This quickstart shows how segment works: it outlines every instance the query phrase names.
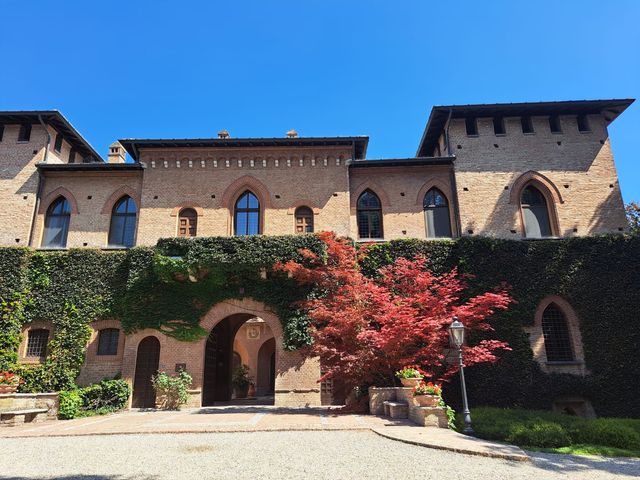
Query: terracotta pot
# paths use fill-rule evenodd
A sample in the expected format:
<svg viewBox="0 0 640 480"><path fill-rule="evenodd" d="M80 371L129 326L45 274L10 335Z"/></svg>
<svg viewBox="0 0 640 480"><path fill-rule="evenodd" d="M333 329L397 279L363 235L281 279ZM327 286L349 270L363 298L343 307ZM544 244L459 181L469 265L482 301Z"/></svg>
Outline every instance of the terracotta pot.
<svg viewBox="0 0 640 480"><path fill-rule="evenodd" d="M0 385L0 394L9 394L16 393L17 389L17 385Z"/></svg>
<svg viewBox="0 0 640 480"><path fill-rule="evenodd" d="M438 405L440 398L438 395L418 395L413 397L417 404L422 407L434 407Z"/></svg>
<svg viewBox="0 0 640 480"><path fill-rule="evenodd" d="M249 397L255 397L256 395L256 389L254 384L250 384L247 395Z"/></svg>
<svg viewBox="0 0 640 480"><path fill-rule="evenodd" d="M422 379L420 378L401 378L400 380L403 386L406 387L411 387L411 388L415 387L420 383Z"/></svg>
<svg viewBox="0 0 640 480"><path fill-rule="evenodd" d="M249 389L249 385L245 385L247 386L238 387L238 386L234 387L235 397L237 399L243 399L247 398L248 391Z"/></svg>

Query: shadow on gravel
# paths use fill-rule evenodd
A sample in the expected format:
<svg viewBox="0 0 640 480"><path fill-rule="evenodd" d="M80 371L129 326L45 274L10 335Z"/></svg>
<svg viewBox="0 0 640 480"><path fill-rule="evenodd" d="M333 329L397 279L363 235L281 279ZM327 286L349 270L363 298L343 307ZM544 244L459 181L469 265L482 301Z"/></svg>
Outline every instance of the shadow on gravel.
<svg viewBox="0 0 640 480"><path fill-rule="evenodd" d="M223 414L246 413L262 413L274 415L327 415L334 416L345 415L336 408L332 409L319 407L304 407L296 408L260 406L239 406L221 406L203 407L190 413L193 414Z"/></svg>
<svg viewBox="0 0 640 480"><path fill-rule="evenodd" d="M126 478L119 475L73 475L51 476L44 477L40 476L35 477L21 476L0 476L0 480L116 480ZM148 476L144 477L135 477L141 480L156 480L160 477L154 476Z"/></svg>
<svg viewBox="0 0 640 480"><path fill-rule="evenodd" d="M538 468L556 473L566 473L564 474L592 471L601 471L613 475L625 475L635 477L640 476L640 459L629 458L625 457L593 457L570 455L566 455L550 454L538 452L526 451L531 458L534 465Z"/></svg>

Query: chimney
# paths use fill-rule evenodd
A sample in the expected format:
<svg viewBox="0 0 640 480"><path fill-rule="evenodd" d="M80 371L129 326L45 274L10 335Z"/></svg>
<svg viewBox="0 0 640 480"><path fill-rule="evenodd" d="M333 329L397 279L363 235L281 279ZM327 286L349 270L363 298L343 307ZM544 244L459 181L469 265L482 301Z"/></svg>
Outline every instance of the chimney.
<svg viewBox="0 0 640 480"><path fill-rule="evenodd" d="M124 148L118 141L114 141L109 147L108 159L108 163L125 163L126 156Z"/></svg>
<svg viewBox="0 0 640 480"><path fill-rule="evenodd" d="M296 130L292 129L285 133L288 138L297 138L298 136L298 134Z"/></svg>
<svg viewBox="0 0 640 480"><path fill-rule="evenodd" d="M229 132L225 129L218 132L218 138L221 139L226 139L230 138L230 136Z"/></svg>

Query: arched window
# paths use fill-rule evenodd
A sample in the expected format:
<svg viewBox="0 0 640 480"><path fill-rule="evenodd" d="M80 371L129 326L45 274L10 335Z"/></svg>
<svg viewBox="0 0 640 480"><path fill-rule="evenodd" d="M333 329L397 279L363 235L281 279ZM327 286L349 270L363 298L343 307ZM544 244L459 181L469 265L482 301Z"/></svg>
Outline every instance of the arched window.
<svg viewBox="0 0 640 480"><path fill-rule="evenodd" d="M116 355L118 350L119 334L119 329L115 328L107 328L99 331L98 342L98 348L97 355Z"/></svg>
<svg viewBox="0 0 640 480"><path fill-rule="evenodd" d="M260 205L257 197L250 191L245 191L236 201L234 213L234 223L235 235L255 235L261 233L260 224Z"/></svg>
<svg viewBox="0 0 640 480"><path fill-rule="evenodd" d="M70 206L68 201L64 196L59 196L48 208L45 219L45 227L43 239L43 247L64 248L66 247L70 218Z"/></svg>
<svg viewBox="0 0 640 480"><path fill-rule="evenodd" d="M29 357L46 358L47 348L49 336L49 330L45 329L33 329L28 331L27 338L27 345L25 357Z"/></svg>
<svg viewBox="0 0 640 480"><path fill-rule="evenodd" d="M197 214L195 210L191 208L184 208L179 212L178 235L180 237L195 237L197 232Z"/></svg>
<svg viewBox="0 0 640 480"><path fill-rule="evenodd" d="M542 313L542 328L547 361L551 362L560 361L574 361L574 355L568 325L565 316L558 306L551 302Z"/></svg>
<svg viewBox="0 0 640 480"><path fill-rule="evenodd" d="M448 202L446 197L438 188L431 188L426 194L424 198L423 205L426 227L426 235L428 238L451 237L451 227Z"/></svg>
<svg viewBox="0 0 640 480"><path fill-rule="evenodd" d="M521 206L525 237L528 238L539 238L552 236L552 233L548 207L546 198L540 190L532 185L528 185L523 190L521 196Z"/></svg>
<svg viewBox="0 0 640 480"><path fill-rule="evenodd" d="M130 247L134 246L134 241L136 224L137 208L134 200L128 196L124 196L116 203L112 211L111 222L109 234L109 245L113 246Z"/></svg>
<svg viewBox="0 0 640 480"><path fill-rule="evenodd" d="M359 238L365 238L378 239L383 238L382 217L381 202L377 195L370 190L365 190L358 199L357 204L357 221Z"/></svg>
<svg viewBox="0 0 640 480"><path fill-rule="evenodd" d="M314 233L314 217L313 212L311 208L304 206L296 208L294 216L295 216L295 234Z"/></svg>

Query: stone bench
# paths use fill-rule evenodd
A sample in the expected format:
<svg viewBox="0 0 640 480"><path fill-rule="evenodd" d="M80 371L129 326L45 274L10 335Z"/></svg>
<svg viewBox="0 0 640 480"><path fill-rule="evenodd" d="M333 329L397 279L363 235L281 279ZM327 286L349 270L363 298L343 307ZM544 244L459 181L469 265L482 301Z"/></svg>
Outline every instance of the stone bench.
<svg viewBox="0 0 640 480"><path fill-rule="evenodd" d="M407 403L401 402L387 401L383 402L384 407L385 415L390 417L394 419L408 418L409 414L409 408Z"/></svg>
<svg viewBox="0 0 640 480"><path fill-rule="evenodd" d="M12 426L23 423L37 422L46 419L48 410L47 408L35 408L31 409L7 411L0 412L0 424Z"/></svg>

